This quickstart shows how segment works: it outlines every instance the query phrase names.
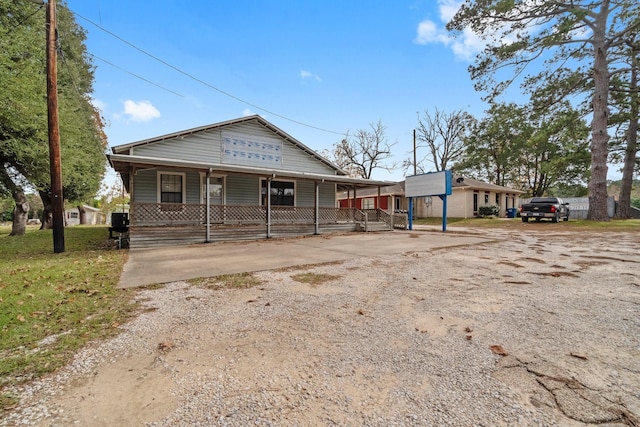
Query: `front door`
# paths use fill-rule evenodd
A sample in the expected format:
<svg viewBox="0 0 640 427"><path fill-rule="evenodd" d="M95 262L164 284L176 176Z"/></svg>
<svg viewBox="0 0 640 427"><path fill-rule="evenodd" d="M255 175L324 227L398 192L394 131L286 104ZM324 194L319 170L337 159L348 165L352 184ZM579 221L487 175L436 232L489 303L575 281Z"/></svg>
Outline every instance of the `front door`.
<svg viewBox="0 0 640 427"><path fill-rule="evenodd" d="M211 176L209 179L209 194L211 210L211 223L218 223L223 222L224 189L224 178L222 177ZM206 176L204 176L202 182L201 204L207 204L206 195Z"/></svg>

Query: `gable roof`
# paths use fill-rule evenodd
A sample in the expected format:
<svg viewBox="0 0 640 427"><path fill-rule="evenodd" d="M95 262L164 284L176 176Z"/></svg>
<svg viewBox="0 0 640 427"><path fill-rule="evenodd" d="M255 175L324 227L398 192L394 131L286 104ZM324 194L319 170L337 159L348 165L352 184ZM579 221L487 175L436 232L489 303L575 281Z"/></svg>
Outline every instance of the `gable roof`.
<svg viewBox="0 0 640 427"><path fill-rule="evenodd" d="M337 175L348 175L345 171L335 164L290 135L266 120L259 115L253 115L239 118L202 126L172 133L151 138L134 142L111 147L112 154L128 154L132 148L164 141L171 139L179 139L185 136L217 129L230 126L253 122L262 126L303 151L336 171Z"/></svg>
<svg viewBox="0 0 640 427"><path fill-rule="evenodd" d="M311 180L336 183L338 189L346 188L381 187L393 184L392 182L350 177L344 170L258 115L253 115L181 131L117 146L111 148L112 153L107 155L109 162L114 169L123 176L124 187L129 191L128 184L129 180L128 176L131 166L145 168L158 166L180 168L206 170L216 173L236 173L252 175ZM333 172L329 173L306 172L220 163L211 163L204 160L186 160L133 154L133 148L170 140L180 141L181 137L245 123L258 124L325 165Z"/></svg>

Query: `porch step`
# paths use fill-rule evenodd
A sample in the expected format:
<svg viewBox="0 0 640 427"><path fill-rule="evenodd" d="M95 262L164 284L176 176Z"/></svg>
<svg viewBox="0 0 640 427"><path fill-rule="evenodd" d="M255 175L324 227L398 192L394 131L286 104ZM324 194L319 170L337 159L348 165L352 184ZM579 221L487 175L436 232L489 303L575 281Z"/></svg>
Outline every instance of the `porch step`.
<svg viewBox="0 0 640 427"><path fill-rule="evenodd" d="M389 231L391 230L389 226L384 222L375 222L369 221L366 225L366 230L365 227L365 223L359 223L358 226L358 231L366 232L370 232Z"/></svg>

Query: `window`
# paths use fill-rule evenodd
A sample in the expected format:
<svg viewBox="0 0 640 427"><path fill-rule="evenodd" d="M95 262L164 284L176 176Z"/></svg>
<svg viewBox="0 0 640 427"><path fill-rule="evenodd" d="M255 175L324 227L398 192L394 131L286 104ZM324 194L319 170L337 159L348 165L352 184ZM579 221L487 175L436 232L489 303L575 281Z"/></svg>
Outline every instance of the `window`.
<svg viewBox="0 0 640 427"><path fill-rule="evenodd" d="M185 179L184 174L159 173L159 203L184 203L184 187Z"/></svg>
<svg viewBox="0 0 640 427"><path fill-rule="evenodd" d="M270 201L272 206L295 206L295 182L283 181L271 181L270 186ZM261 203L264 207L267 203L266 195L267 189L267 180L261 180Z"/></svg>
<svg viewBox="0 0 640 427"><path fill-rule="evenodd" d="M500 204L500 195L501 194L497 193L495 195L495 203L498 207Z"/></svg>
<svg viewBox="0 0 640 427"><path fill-rule="evenodd" d="M365 209L375 209L375 199L373 198L364 198L363 200L363 204L362 208Z"/></svg>
<svg viewBox="0 0 640 427"><path fill-rule="evenodd" d="M78 219L79 217L79 213L77 212L69 212L69 218L72 219Z"/></svg>
<svg viewBox="0 0 640 427"><path fill-rule="evenodd" d="M478 210L478 193L476 192L474 192L473 197L473 210L475 214Z"/></svg>
<svg viewBox="0 0 640 427"><path fill-rule="evenodd" d="M484 202L485 204L489 204L489 193L485 193L484 198Z"/></svg>

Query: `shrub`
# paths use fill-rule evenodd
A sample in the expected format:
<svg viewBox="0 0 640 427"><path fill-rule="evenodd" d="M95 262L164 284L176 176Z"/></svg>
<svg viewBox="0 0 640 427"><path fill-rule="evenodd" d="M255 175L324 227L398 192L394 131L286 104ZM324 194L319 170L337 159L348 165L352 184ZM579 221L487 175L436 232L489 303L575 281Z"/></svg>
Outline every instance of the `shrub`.
<svg viewBox="0 0 640 427"><path fill-rule="evenodd" d="M483 217L492 216L499 216L500 209L498 206L494 205L483 205L485 206L480 206L478 210L479 215Z"/></svg>

